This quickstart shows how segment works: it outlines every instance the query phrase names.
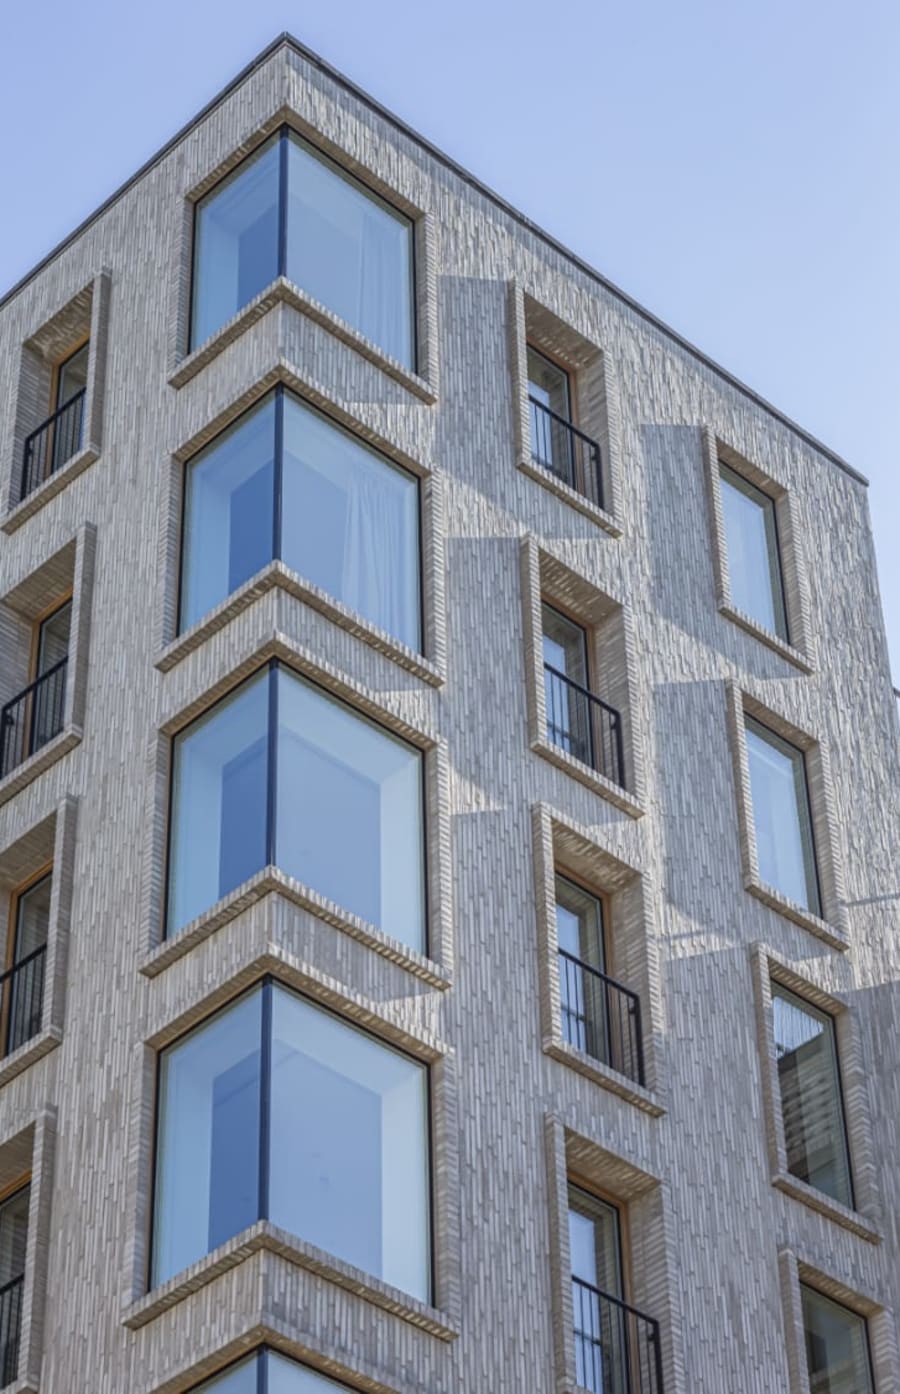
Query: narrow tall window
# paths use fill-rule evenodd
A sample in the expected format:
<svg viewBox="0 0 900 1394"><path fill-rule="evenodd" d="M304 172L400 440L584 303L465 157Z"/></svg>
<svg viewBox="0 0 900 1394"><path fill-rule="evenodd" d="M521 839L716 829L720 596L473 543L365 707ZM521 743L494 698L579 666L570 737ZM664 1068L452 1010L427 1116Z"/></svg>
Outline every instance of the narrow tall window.
<svg viewBox="0 0 900 1394"><path fill-rule="evenodd" d="M574 1186L569 1187L569 1243L571 1257L577 1379L578 1386L594 1394L629 1394L628 1346L629 1335L625 1319L619 1212L617 1208Z"/></svg>
<svg viewBox="0 0 900 1394"><path fill-rule="evenodd" d="M601 773L621 787L625 786L621 713L593 692L588 630L550 604L542 602L542 646L547 732L547 740L584 764Z"/></svg>
<svg viewBox="0 0 900 1394"><path fill-rule="evenodd" d="M528 388L531 423L532 453L534 461L570 483L572 474L572 439L568 428L571 422L571 393L568 373L529 344L527 351Z"/></svg>
<svg viewBox="0 0 900 1394"><path fill-rule="evenodd" d="M279 387L189 462L186 470L180 629L190 627L275 557L339 602L416 650L421 644L419 487L417 479L289 392Z"/></svg>
<svg viewBox="0 0 900 1394"><path fill-rule="evenodd" d="M803 752L749 716L745 723L754 822L760 875L763 882L817 916L822 914L805 759Z"/></svg>
<svg viewBox="0 0 900 1394"><path fill-rule="evenodd" d="M867 1326L864 1318L807 1285L800 1285L810 1394L874 1394Z"/></svg>
<svg viewBox="0 0 900 1394"><path fill-rule="evenodd" d="M410 947L424 949L424 838L422 753L369 719L286 668L274 664L250 678L177 737L174 746L167 931L170 935L265 866L273 865Z"/></svg>
<svg viewBox="0 0 900 1394"><path fill-rule="evenodd" d="M267 1218L280 1228L424 1301L430 1294L428 1079L426 1067L275 982L265 981L164 1052L160 1060L158 1138L152 1282L157 1285L258 1220Z"/></svg>
<svg viewBox="0 0 900 1394"><path fill-rule="evenodd" d="M848 1207L854 1204L833 1019L773 981L772 992L775 1046L789 1172Z"/></svg>
<svg viewBox="0 0 900 1394"><path fill-rule="evenodd" d="M199 345L280 275L286 276L319 303L407 367L414 367L413 225L410 219L286 127L245 161L196 205L191 347Z"/></svg>
<svg viewBox="0 0 900 1394"><path fill-rule="evenodd" d="M762 626L787 642L789 638L777 525L775 501L728 466L720 463L720 480L731 593L734 605Z"/></svg>
<svg viewBox="0 0 900 1394"><path fill-rule="evenodd" d="M271 1349L262 1348L191 1391L191 1394L352 1394L346 1386Z"/></svg>
<svg viewBox="0 0 900 1394"><path fill-rule="evenodd" d="M30 1186L26 1183L0 1203L0 1386L11 1385L17 1380L24 1291L25 1265L27 1247Z"/></svg>
<svg viewBox="0 0 900 1394"><path fill-rule="evenodd" d="M0 981L0 1032L4 1055L11 1054L40 1031L42 1019L45 962L53 875L45 873L15 893L12 901L10 919L10 952L7 957L7 968Z"/></svg>

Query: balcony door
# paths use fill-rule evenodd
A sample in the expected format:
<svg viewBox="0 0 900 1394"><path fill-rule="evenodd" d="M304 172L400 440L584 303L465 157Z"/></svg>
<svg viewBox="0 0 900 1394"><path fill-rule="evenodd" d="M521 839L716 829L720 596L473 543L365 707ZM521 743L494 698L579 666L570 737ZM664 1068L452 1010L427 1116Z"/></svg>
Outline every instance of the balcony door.
<svg viewBox="0 0 900 1394"><path fill-rule="evenodd" d="M45 959L49 920L53 873L47 872L15 893L12 905L11 923L13 931L11 939L12 954L4 980L2 999L2 1032L3 1054L8 1056L40 1031L42 1015Z"/></svg>
<svg viewBox="0 0 900 1394"><path fill-rule="evenodd" d="M584 628L548 604L542 603L543 651L548 739L580 761L592 765L592 736L590 723L589 670L587 634Z"/></svg>
<svg viewBox="0 0 900 1394"><path fill-rule="evenodd" d="M610 1063L609 1023L603 978L597 976L607 972L604 939L603 906L601 900L564 876L557 874L555 885L561 1007L563 1036L567 1043L601 1061Z"/></svg>
<svg viewBox="0 0 900 1394"><path fill-rule="evenodd" d="M533 460L571 485L573 478L573 451L572 436L568 427L571 420L571 397L569 376L566 371L529 345L527 353L528 387Z"/></svg>
<svg viewBox="0 0 900 1394"><path fill-rule="evenodd" d="M66 662L69 650L72 602L70 597L44 618L37 626L34 673L35 684L32 701L32 718L29 755L33 753L46 743L62 729L64 710L66 678Z"/></svg>
<svg viewBox="0 0 900 1394"><path fill-rule="evenodd" d="M591 1394L629 1394L630 1381L629 1370L628 1331L623 1300L623 1278L619 1211L616 1207L577 1187L569 1186L569 1229L577 1384Z"/></svg>
<svg viewBox="0 0 900 1394"><path fill-rule="evenodd" d="M0 1203L0 1387L14 1383L17 1376L28 1225L30 1186L26 1183Z"/></svg>

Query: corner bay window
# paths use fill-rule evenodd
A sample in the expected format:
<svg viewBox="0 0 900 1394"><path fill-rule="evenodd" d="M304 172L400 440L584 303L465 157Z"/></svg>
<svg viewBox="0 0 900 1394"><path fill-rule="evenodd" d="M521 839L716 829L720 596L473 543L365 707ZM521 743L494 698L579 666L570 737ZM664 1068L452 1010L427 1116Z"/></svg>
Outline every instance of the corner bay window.
<svg viewBox="0 0 900 1394"><path fill-rule="evenodd" d="M407 368L414 368L413 222L287 127L251 155L197 204L195 216L193 283L190 347L195 349L281 274Z"/></svg>
<svg viewBox="0 0 900 1394"><path fill-rule="evenodd" d="M425 1302L430 1298L430 1210L427 1067L268 979L166 1050L160 1058L152 1285L166 1280L261 1218Z"/></svg>
<svg viewBox="0 0 900 1394"><path fill-rule="evenodd" d="M346 1386L272 1350L263 1348L192 1390L190 1394L352 1394Z"/></svg>
<svg viewBox="0 0 900 1394"><path fill-rule="evenodd" d="M788 642L789 638L777 525L775 500L726 465L720 463L720 483L731 594L734 605L764 628Z"/></svg>
<svg viewBox="0 0 900 1394"><path fill-rule="evenodd" d="M866 1320L863 1317L806 1285L800 1285L810 1394L874 1394Z"/></svg>
<svg viewBox="0 0 900 1394"><path fill-rule="evenodd" d="M274 558L278 558L304 578L413 649L420 649L419 484L412 476L283 388L277 388L188 463L185 475L180 630L189 628Z"/></svg>
<svg viewBox="0 0 900 1394"><path fill-rule="evenodd" d="M325 691L274 662L250 678L176 737L173 752L167 927L169 936L254 874L270 864L413 949L425 948L423 770L422 753Z"/></svg>
<svg viewBox="0 0 900 1394"><path fill-rule="evenodd" d="M788 1167L791 1174L850 1208L853 1204L852 1184L832 1018L773 981L772 988L773 1025Z"/></svg>
<svg viewBox="0 0 900 1394"><path fill-rule="evenodd" d="M817 916L822 914L805 759L803 752L760 723L748 717L745 723L754 822L760 875L763 882Z"/></svg>

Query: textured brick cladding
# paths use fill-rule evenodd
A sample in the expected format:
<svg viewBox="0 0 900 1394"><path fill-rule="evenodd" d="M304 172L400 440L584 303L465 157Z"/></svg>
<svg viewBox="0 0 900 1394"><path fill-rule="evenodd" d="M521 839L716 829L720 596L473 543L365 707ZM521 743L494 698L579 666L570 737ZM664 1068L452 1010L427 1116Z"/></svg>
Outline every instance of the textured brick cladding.
<svg viewBox="0 0 900 1394"><path fill-rule="evenodd" d="M289 46L279 48L0 310L0 441L10 470L23 347L89 285L100 286L106 314L94 457L0 540L0 602L76 537L91 538L94 562L77 742L0 805L0 852L77 800L77 829L67 855L67 978L60 1044L0 1085L0 1151L36 1119L56 1118L34 1251L46 1296L21 1369L22 1387L48 1394L177 1394L261 1336L375 1394L537 1394L571 1387L559 1194L567 1165L627 1203L632 1231L632 1295L662 1321L667 1394L806 1394L796 1341L795 1273L822 1273L877 1316L879 1394L898 1388L891 1307L900 1303L900 1043L900 940L897 936L898 746L865 488L817 448ZM438 1281L433 1311L406 1310L275 1234L259 1235L146 1314L142 1264L152 1148L152 1054L168 1030L283 958L288 976L435 1062ZM159 801L167 760L163 728L259 657L297 653L423 740L436 759L429 817L442 920L432 968L412 965L269 882L160 971L145 971L163 872ZM174 455L277 378L310 384L316 397L435 477L440 493L436 616L426 672L278 577L172 661L159 662L170 639ZM418 278L428 360L412 383L286 290L232 327L208 359L182 374L187 196L280 119L291 119L427 220L428 265ZM535 873L535 821L573 828L638 887L628 930L653 939L633 952L651 992L652 1107L642 1106L551 1050L542 877ZM874 1242L773 1185L757 1007L758 944L853 1015L853 1089L866 1092ZM642 770L639 808L628 812L530 747L522 551L525 542L622 608L628 636L629 741ZM824 787L843 895L841 948L746 890L728 699L736 690L829 751ZM615 403L615 522L580 510L523 470L514 287L601 354L605 400ZM788 492L814 662L809 674L720 610L707 474L707 440L718 440Z"/></svg>

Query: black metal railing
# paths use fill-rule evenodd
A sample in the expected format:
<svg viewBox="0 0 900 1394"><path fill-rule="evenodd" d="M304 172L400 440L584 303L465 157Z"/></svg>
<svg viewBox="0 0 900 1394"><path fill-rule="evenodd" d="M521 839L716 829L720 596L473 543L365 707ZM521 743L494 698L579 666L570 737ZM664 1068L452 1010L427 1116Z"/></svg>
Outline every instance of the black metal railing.
<svg viewBox="0 0 900 1394"><path fill-rule="evenodd" d="M24 1284L24 1275L20 1275L0 1287L0 1388L16 1382L18 1371L21 1318Z"/></svg>
<svg viewBox="0 0 900 1394"><path fill-rule="evenodd" d="M66 463L81 447L86 388L82 388L64 403L25 439L20 498L24 498Z"/></svg>
<svg viewBox="0 0 900 1394"><path fill-rule="evenodd" d="M46 945L42 945L23 958L0 976L0 1021L3 1025L3 1056L9 1055L38 1033L41 1029L44 989Z"/></svg>
<svg viewBox="0 0 900 1394"><path fill-rule="evenodd" d="M581 959L560 948L559 961L562 1026L564 1040L639 1084L645 1085L640 1000L636 993Z"/></svg>
<svg viewBox="0 0 900 1394"><path fill-rule="evenodd" d="M625 1303L572 1275L577 1385L591 1394L663 1394L662 1362L658 1322Z"/></svg>
<svg viewBox="0 0 900 1394"><path fill-rule="evenodd" d="M624 761L621 717L617 710L549 664L544 663L548 739L553 743L624 788Z"/></svg>
<svg viewBox="0 0 900 1394"><path fill-rule="evenodd" d="M574 490L599 507L604 507L600 446L565 418L534 397L529 395L531 412L532 458L534 462L552 473Z"/></svg>
<svg viewBox="0 0 900 1394"><path fill-rule="evenodd" d="M61 731L64 717L68 655L60 660L0 709L0 778L5 776Z"/></svg>

